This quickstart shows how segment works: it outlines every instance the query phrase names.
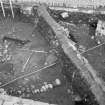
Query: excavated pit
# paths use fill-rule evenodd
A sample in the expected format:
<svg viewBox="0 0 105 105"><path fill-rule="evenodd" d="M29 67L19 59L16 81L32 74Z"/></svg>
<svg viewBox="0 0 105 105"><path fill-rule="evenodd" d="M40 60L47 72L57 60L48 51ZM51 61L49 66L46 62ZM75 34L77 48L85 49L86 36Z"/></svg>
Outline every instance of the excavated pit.
<svg viewBox="0 0 105 105"><path fill-rule="evenodd" d="M50 17L46 18L44 14L37 13L34 10L34 15L25 15L20 12L18 7L18 9L14 9L15 13L15 17L13 20L10 10L6 9L6 18L3 17L2 10L0 13L1 14L0 19L0 88L4 88L8 95L16 96L19 97L41 101L59 105L103 105L104 99L98 99L97 92L96 92L98 88L94 89L94 85L89 82L91 78L84 77L89 75L91 77L88 73L88 69L83 67L83 69L87 69L86 74L81 70L78 67L75 63L76 58L75 57L72 59L73 56L68 53L68 56L65 50L62 46L65 42L60 43L60 36L58 36L64 32L61 29L61 33L57 30L58 26L54 31L53 25L54 27L54 21L59 25L65 27L71 32L68 34L72 36L70 40L74 41L78 49L80 44L83 48L79 50L87 50L97 45L96 39L91 39L91 36L95 34L95 31L97 20L100 19L104 20L104 15L92 15L80 13L70 13L70 17L63 19L61 16L62 11L58 11L46 9L51 16L55 20L50 23L52 21L49 21ZM98 76L104 80L105 80L104 63L105 63L104 56L104 45L103 45L95 49L82 54L89 62L95 70ZM43 92L40 91L42 86L44 86L46 83L54 85L54 88L50 88ZM60 80L61 84L57 86L58 85L54 83L56 79ZM76 101L78 95L80 99ZM102 95L98 94L102 97L103 94L105 95L103 91ZM37 88L40 90L36 93ZM82 75L83 72L85 76ZM89 20L94 19L91 21ZM69 25L68 27L67 22ZM43 13L43 9L42 12Z"/></svg>
<svg viewBox="0 0 105 105"><path fill-rule="evenodd" d="M36 29L35 17L31 15L27 16L21 13L20 14L19 8L14 9L15 17L13 20L10 9L6 9L6 18L3 17L2 10L0 13L1 14L0 19L0 44L2 48L0 49L0 53L3 54L0 58L0 88L3 88L7 93L9 95L25 98L29 99L33 99L35 101L40 101L54 104L63 105L72 105L73 103L71 96L72 95L67 92L69 84L62 73L62 66L63 66L54 49L45 38L41 35L40 30ZM47 89L46 91L42 92L40 91L42 86L43 86L47 83L52 85L50 87L54 84L55 84L54 88L51 88ZM55 81L57 79L59 79L61 83L60 86L56 86ZM5 49L7 44L7 50ZM5 54L3 52L7 51ZM37 93L36 90L39 89ZM45 29L47 28L46 26Z"/></svg>

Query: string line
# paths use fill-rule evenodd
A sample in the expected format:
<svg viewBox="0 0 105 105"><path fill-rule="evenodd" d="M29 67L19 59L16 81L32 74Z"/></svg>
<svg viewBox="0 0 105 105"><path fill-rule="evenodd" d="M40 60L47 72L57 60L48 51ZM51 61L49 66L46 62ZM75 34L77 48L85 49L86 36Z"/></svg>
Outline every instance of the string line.
<svg viewBox="0 0 105 105"><path fill-rule="evenodd" d="M54 64L50 64L49 66L42 67L44 68L39 69L36 71L34 71L25 75L23 75L19 77L14 79L9 82L2 85L0 87L1 88L14 82L18 80L31 75L42 71L43 70L44 70L55 65L57 63L52 63Z"/></svg>

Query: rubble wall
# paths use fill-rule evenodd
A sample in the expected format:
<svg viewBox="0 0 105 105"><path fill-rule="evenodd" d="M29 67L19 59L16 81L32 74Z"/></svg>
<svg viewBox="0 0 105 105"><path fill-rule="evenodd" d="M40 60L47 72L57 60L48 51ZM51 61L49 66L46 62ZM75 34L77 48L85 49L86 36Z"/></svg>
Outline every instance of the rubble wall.
<svg viewBox="0 0 105 105"><path fill-rule="evenodd" d="M74 79L73 85L76 90L81 90L78 92L85 94L85 93L87 94L89 93L92 101L96 100L97 101L99 105L104 105L105 101L105 88L104 81L100 78L97 75L97 73L95 69L91 66L87 60L87 59L80 55L78 51L76 50L74 45L75 43L67 38L67 34L61 26L57 23L56 22L50 15L47 10L47 7L44 5L43 5L38 8L38 13L40 17L39 22L37 28L42 35L50 42L52 42L53 38L54 40L58 39L59 45L58 43L57 47L55 43L53 47L57 48L61 47L64 53L71 62L76 66L77 70L76 75L77 73L77 78L75 78ZM78 84L82 84L83 85L79 85L78 87ZM79 76L81 79L78 78ZM80 86L82 87L80 88L79 86ZM92 92L92 96L91 94ZM94 100L93 98L94 96Z"/></svg>

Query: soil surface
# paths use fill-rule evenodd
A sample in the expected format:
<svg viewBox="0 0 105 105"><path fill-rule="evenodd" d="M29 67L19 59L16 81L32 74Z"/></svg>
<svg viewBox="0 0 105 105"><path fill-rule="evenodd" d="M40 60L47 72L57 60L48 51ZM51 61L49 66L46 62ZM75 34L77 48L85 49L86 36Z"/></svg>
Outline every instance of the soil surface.
<svg viewBox="0 0 105 105"><path fill-rule="evenodd" d="M2 15L0 18L0 44L2 44L2 38L5 36L19 39L24 40L29 40L30 42L24 46L20 47L19 46L17 47L16 43L12 42L10 42L10 54L12 55L12 59L11 60L4 63L0 63L0 87L4 88L7 92L9 94L15 96L19 96L25 98L29 98L35 100L39 100L45 102L47 102L60 105L71 105L73 104L71 96L71 94L69 94L67 90L68 90L69 83L67 82L62 73L61 74L62 69L57 57L54 53L50 53L49 51L51 50L49 45L46 41L39 33L36 29L35 31L34 25L30 23L27 19L29 18L24 16L23 16L21 20L18 16L14 19L12 19L11 14L9 17L9 15L5 18L4 19ZM40 89L42 85L43 86L45 82L52 84L54 84L55 79L59 79L61 82L60 86L58 86L52 89L49 89L45 92L43 92L35 93L35 89ZM28 63L26 64L27 60L30 56L30 59ZM39 52L33 52L32 54L32 51L41 51ZM23 77L19 79L16 79L20 77ZM50 67L51 64L55 64L51 66ZM13 80L15 81L11 82L9 82ZM46 67L43 70L42 68ZM38 71L41 70L42 69L42 71Z"/></svg>

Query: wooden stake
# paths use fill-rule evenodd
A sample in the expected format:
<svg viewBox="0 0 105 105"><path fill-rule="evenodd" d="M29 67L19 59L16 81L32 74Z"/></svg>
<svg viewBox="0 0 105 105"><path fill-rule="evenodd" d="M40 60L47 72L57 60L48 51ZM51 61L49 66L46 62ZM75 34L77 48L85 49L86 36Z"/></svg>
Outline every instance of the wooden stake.
<svg viewBox="0 0 105 105"><path fill-rule="evenodd" d="M5 12L2 0L0 0L3 13L4 18L6 16L5 13Z"/></svg>

